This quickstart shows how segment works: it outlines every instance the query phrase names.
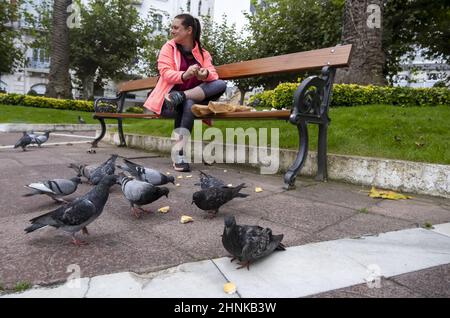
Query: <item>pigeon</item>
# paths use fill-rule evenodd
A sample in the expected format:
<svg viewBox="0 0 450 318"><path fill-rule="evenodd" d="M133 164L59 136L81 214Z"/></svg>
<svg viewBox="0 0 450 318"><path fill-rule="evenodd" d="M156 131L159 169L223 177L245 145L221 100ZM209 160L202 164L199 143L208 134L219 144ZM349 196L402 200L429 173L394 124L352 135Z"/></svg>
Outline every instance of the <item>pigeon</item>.
<svg viewBox="0 0 450 318"><path fill-rule="evenodd" d="M93 171L100 166L96 165L78 164L75 164L71 163L68 167L73 169L77 172L77 176L80 177L84 177L89 180L90 177L92 172Z"/></svg>
<svg viewBox="0 0 450 318"><path fill-rule="evenodd" d="M119 168L130 173L130 174L138 179L138 180L143 181L150 183L155 186L163 185L169 183L167 182L175 183L175 178L172 176L168 176L154 169L149 168L141 166L126 159L124 159L125 166L118 165Z"/></svg>
<svg viewBox="0 0 450 318"><path fill-rule="evenodd" d="M28 132L23 132L23 136L18 140L14 146L14 148L16 148L21 147L23 151L26 151L26 146L27 146L32 143L32 139L33 140L27 133Z"/></svg>
<svg viewBox="0 0 450 318"><path fill-rule="evenodd" d="M34 190L30 193L23 195L25 197L43 194L50 196L54 200L58 202L68 202L58 197L69 195L75 192L79 183L80 185L81 180L79 177L75 177L70 179L54 179L36 183L32 183L24 187Z"/></svg>
<svg viewBox="0 0 450 318"><path fill-rule="evenodd" d="M143 205L149 204L157 200L164 195L168 198L169 189L166 187L158 187L144 181L136 180L132 177L126 176L122 172L119 176L119 182L121 185L122 191L126 199L130 202L131 206L132 213L138 218L140 217L138 210L145 212L151 212L150 210L146 210L141 207ZM137 206L137 209L134 207Z"/></svg>
<svg viewBox="0 0 450 318"><path fill-rule="evenodd" d="M117 175L108 175L103 177L101 181L94 188L84 195L76 199L72 202L64 205L54 210L30 220L32 225L26 228L24 232L29 233L48 225L62 230L71 233L72 239L72 243L78 246L88 244L87 242L79 240L75 237L75 233L82 230L84 234L89 234L86 227L101 215L109 196L109 188L113 185L117 183Z"/></svg>
<svg viewBox="0 0 450 318"><path fill-rule="evenodd" d="M43 135L39 135L34 138L35 143L39 146L37 147L41 147L41 144L45 143L49 138L50 131L46 131Z"/></svg>
<svg viewBox="0 0 450 318"><path fill-rule="evenodd" d="M115 171L115 162L118 156L117 154L113 154L109 159L91 172L89 178L89 182L94 185L98 184L102 178L106 175L113 175Z"/></svg>
<svg viewBox="0 0 450 318"><path fill-rule="evenodd" d="M192 203L195 203L197 207L209 213L205 217L212 218L216 216L220 207L231 200L236 197L241 197L243 198L248 196L248 194L243 194L238 192L243 188L245 188L245 182L236 187L214 187L198 191L193 194L193 199Z"/></svg>
<svg viewBox="0 0 450 318"><path fill-rule="evenodd" d="M81 124L86 124L85 120L80 116L78 116L78 123Z"/></svg>
<svg viewBox="0 0 450 318"><path fill-rule="evenodd" d="M259 226L237 225L236 222L235 217L227 215L224 219L225 224L222 239L223 246L232 256L231 262L238 258L240 267L236 268L238 269L245 267L249 270L250 263L266 256L277 250L285 250L285 246L281 242L283 238L283 234L277 235L272 235L272 230L269 228L263 228Z"/></svg>
<svg viewBox="0 0 450 318"><path fill-rule="evenodd" d="M205 173L203 171L199 170L200 174L200 183L196 183L195 185L200 185L201 189L206 189L214 187L224 187L226 186L224 182L223 181Z"/></svg>

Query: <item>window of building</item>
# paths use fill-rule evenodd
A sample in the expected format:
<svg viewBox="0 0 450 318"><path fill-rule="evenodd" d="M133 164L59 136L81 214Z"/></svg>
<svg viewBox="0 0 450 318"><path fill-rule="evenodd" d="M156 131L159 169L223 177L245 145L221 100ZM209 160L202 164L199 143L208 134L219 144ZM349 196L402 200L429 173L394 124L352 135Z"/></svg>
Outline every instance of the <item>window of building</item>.
<svg viewBox="0 0 450 318"><path fill-rule="evenodd" d="M49 68L50 62L50 58L48 52L44 49L37 48L32 50L32 57L30 61L30 67L35 68Z"/></svg>
<svg viewBox="0 0 450 318"><path fill-rule="evenodd" d="M160 14L156 14L153 19L153 24L155 32L156 31L162 31L163 25L163 16Z"/></svg>
<svg viewBox="0 0 450 318"><path fill-rule="evenodd" d="M189 0L187 2L187 12L190 12L191 10L191 1Z"/></svg>
<svg viewBox="0 0 450 318"><path fill-rule="evenodd" d="M198 9L198 16L201 16L201 12L202 2L203 1L199 0Z"/></svg>

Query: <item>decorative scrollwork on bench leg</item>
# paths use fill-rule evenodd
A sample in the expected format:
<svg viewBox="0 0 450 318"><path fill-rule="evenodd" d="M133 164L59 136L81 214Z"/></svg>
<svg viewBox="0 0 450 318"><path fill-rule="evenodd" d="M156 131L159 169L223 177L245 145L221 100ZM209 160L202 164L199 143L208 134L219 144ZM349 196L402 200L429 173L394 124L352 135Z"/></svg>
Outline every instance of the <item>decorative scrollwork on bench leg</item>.
<svg viewBox="0 0 450 318"><path fill-rule="evenodd" d="M318 168L316 180L325 181L327 177L327 132L329 120L328 115L328 109L331 98L332 85L334 78L335 68L323 67L321 76L313 76L309 77L302 82L294 94L294 100L292 110L289 121L298 127L299 135L299 150L296 158L294 162L288 170L284 177L285 189L291 189L295 187L295 178L305 163L308 153L308 134L307 123L314 123L319 125L318 158L317 157Z"/></svg>
<svg viewBox="0 0 450 318"><path fill-rule="evenodd" d="M101 132L99 136L92 142L92 148L98 147L98 144L105 135L106 133L106 126L104 118L101 117L100 113L121 113L122 111L125 98L125 94L121 93L115 98L108 98L104 97L96 99L94 103L94 109L95 113L92 118L99 120L101 125ZM122 123L121 119L119 119L119 123L118 127L119 133L121 140L120 146L126 146L125 141L123 136Z"/></svg>

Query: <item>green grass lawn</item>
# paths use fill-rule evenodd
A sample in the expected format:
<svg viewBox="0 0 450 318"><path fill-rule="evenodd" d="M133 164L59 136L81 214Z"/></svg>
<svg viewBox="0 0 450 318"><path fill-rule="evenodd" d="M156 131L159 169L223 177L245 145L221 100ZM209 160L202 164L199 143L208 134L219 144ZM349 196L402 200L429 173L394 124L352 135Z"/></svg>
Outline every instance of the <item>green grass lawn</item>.
<svg viewBox="0 0 450 318"><path fill-rule="evenodd" d="M365 156L399 159L435 163L450 164L450 107L446 106L426 107L398 107L387 105L372 105L367 106L332 108L330 112L331 123L329 127L329 153ZM98 123L90 113L14 106L0 105L0 123L77 123L77 116L81 115L87 123ZM280 128L280 147L294 149L298 148L298 140L297 129L291 124L284 121L255 120L253 121L216 121L214 127L221 129L224 135L226 127L259 128ZM173 120L140 120L129 119L124 120L125 132L170 137L173 126ZM310 125L310 149L317 149L317 125ZM115 123L116 121L110 120L106 123Z"/></svg>

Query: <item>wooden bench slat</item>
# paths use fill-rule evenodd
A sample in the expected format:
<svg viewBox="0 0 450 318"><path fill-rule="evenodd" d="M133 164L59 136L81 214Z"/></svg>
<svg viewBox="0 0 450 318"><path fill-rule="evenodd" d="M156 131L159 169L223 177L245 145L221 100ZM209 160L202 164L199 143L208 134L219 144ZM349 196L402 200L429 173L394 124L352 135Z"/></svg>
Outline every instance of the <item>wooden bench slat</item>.
<svg viewBox="0 0 450 318"><path fill-rule="evenodd" d="M142 114L122 113L106 113L101 112L97 113L94 113L95 118L96 117L105 118L145 118L149 119L154 118L159 118L159 116L155 114Z"/></svg>
<svg viewBox="0 0 450 318"><path fill-rule="evenodd" d="M301 71L316 69L320 69L324 66L328 66L341 67L348 66L350 59L352 45L345 45L303 52L289 54L241 62L223 65L216 68L220 78L225 80L230 79L235 79L252 76Z"/></svg>
<svg viewBox="0 0 450 318"><path fill-rule="evenodd" d="M303 52L289 54L240 62L218 66L216 68L220 78L226 80L255 76L291 72L295 72L316 69L320 69L324 66L344 67L349 65L350 60L352 45L344 45ZM155 87L159 77L151 77L143 79L124 82L118 86L118 92L127 92L151 89Z"/></svg>
<svg viewBox="0 0 450 318"><path fill-rule="evenodd" d="M159 77L149 77L151 78L147 78L138 80L129 81L122 83L118 86L118 91L121 92L126 92L137 91L146 89L150 89L155 87Z"/></svg>
<svg viewBox="0 0 450 318"><path fill-rule="evenodd" d="M290 110L282 110L278 111L264 111L242 112L235 112L214 114L203 116L196 119L259 119L288 119L290 115ZM118 113L95 113L95 116L105 118L145 118L150 119L155 118L159 118L159 116L154 114L140 114Z"/></svg>

